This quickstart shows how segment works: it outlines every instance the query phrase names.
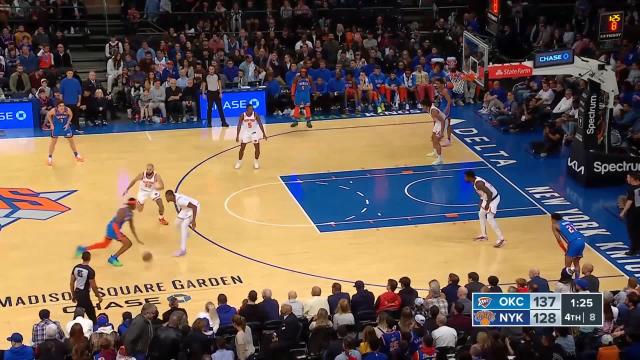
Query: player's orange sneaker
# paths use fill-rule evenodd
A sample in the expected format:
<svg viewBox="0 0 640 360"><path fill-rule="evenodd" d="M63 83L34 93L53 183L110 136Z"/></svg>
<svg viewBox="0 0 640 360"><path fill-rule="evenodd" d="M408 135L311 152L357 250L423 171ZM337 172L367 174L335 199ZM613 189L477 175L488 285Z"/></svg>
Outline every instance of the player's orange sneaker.
<svg viewBox="0 0 640 360"><path fill-rule="evenodd" d="M169 225L169 223L163 218L159 218L159 223L163 225Z"/></svg>

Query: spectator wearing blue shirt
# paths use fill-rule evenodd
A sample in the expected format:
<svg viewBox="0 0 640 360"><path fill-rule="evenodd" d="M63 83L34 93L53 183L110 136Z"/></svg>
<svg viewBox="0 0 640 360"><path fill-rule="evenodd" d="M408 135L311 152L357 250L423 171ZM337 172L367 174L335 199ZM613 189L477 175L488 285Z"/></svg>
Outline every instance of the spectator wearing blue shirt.
<svg viewBox="0 0 640 360"><path fill-rule="evenodd" d="M272 298L272 293L270 289L264 289L262 292L263 301L258 304L258 305L266 315L266 321L273 320L280 320L280 310L279 306L278 301Z"/></svg>
<svg viewBox="0 0 640 360"><path fill-rule="evenodd" d="M291 87L295 78L296 77L298 72L297 70L297 66L295 63L291 63L290 68L290 69L285 75L285 81L289 88L290 87Z"/></svg>
<svg viewBox="0 0 640 360"><path fill-rule="evenodd" d="M281 97L281 86L279 81L274 78L272 73L267 73L264 85L266 87L267 105L267 110L269 114L281 115L284 108L282 105L283 101L283 97Z"/></svg>
<svg viewBox="0 0 640 360"><path fill-rule="evenodd" d="M179 72L177 66L174 66L174 62L170 60L166 64L167 66L162 70L160 78L163 84L164 83L170 78L177 79L180 77Z"/></svg>
<svg viewBox="0 0 640 360"><path fill-rule="evenodd" d="M479 113L488 114L492 108L496 108L500 110L504 110L504 104L507 100L507 96L506 91L502 89L499 81L494 81L492 89L484 95L483 106Z"/></svg>
<svg viewBox="0 0 640 360"><path fill-rule="evenodd" d="M329 100L328 84L324 81L325 80L321 77L316 80L315 90L312 94L312 106L315 108L321 108L323 112L328 112L331 106Z"/></svg>
<svg viewBox="0 0 640 360"><path fill-rule="evenodd" d="M23 344L23 336L18 333L14 333L6 340L11 342L11 346L8 350L4 351L4 360L30 360L34 359L33 348L30 347Z"/></svg>
<svg viewBox="0 0 640 360"><path fill-rule="evenodd" d="M329 80L328 85L329 96L331 104L335 105L337 104L340 108L341 112L345 112L345 86L346 84L344 80L342 75L342 71L336 71L333 78Z"/></svg>
<svg viewBox="0 0 640 360"><path fill-rule="evenodd" d="M341 288L341 284L336 282L332 284L332 294L328 296L329 312L331 314L335 314L340 300L344 299L348 302L350 302L350 297L348 293L342 292Z"/></svg>
<svg viewBox="0 0 640 360"><path fill-rule="evenodd" d="M223 70L223 73L228 80L231 81L237 77L238 77L239 68L236 66L232 60L228 60Z"/></svg>
<svg viewBox="0 0 640 360"><path fill-rule="evenodd" d="M152 59L156 57L156 54L154 49L150 47L146 41L143 41L140 48L137 50L136 55L136 59L139 63L142 59L144 59L147 52L151 53L151 57Z"/></svg>
<svg viewBox="0 0 640 360"><path fill-rule="evenodd" d="M32 52L28 46L23 46L21 49L21 53L18 57L18 62L24 67L24 71L28 74L30 74L38 70L39 66L39 60L37 56Z"/></svg>
<svg viewBox="0 0 640 360"><path fill-rule="evenodd" d="M73 115L71 122L72 126L77 133L81 133L78 116L79 112L78 107L79 106L82 94L82 87L80 81L74 77L74 73L71 69L66 71L66 77L62 79L59 85L60 92L62 96L64 104L72 111Z"/></svg>
<svg viewBox="0 0 640 360"><path fill-rule="evenodd" d="M331 71L331 79L328 79L327 82L330 82L330 80L336 77L336 73L340 72L341 73L341 77L343 80L346 76L346 72L343 68L342 64L337 63L334 71Z"/></svg>
<svg viewBox="0 0 640 360"><path fill-rule="evenodd" d="M218 303L218 307L216 309L220 322L220 326L232 326L232 320L233 316L237 314L237 310L233 307L227 304L227 298L225 294L219 294L217 299Z"/></svg>
<svg viewBox="0 0 640 360"><path fill-rule="evenodd" d="M443 62L438 61L440 60L444 61L444 59L439 58L435 58L436 62L432 62L432 68L429 74L431 81L435 81L437 79L441 79L445 80L446 83L448 76L448 75L443 69ZM506 97L505 100L506 102Z"/></svg>
<svg viewBox="0 0 640 360"><path fill-rule="evenodd" d="M540 270L536 268L531 268L529 272L530 281L528 283L529 288L531 292L550 292L549 285L547 279L540 277Z"/></svg>

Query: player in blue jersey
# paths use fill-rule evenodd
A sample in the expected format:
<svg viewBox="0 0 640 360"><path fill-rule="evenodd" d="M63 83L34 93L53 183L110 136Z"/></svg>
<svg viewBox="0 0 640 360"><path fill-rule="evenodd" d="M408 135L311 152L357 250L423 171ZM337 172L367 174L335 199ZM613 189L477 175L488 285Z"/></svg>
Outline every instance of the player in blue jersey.
<svg viewBox="0 0 640 360"><path fill-rule="evenodd" d="M133 221L133 212L136 208L137 204L137 199L133 198L129 198L124 207L120 208L110 222L107 224L106 233L103 241L87 246L78 246L76 250L76 256L80 256L85 251L99 249L103 249L109 246L112 240L116 240L121 242L121 248L114 254L109 257L108 263L114 266L119 267L123 265L118 258L132 246L132 243L127 236L122 233L121 230L125 222L129 222L130 228L132 233L139 244L144 244L139 239L136 232Z"/></svg>
<svg viewBox="0 0 640 360"><path fill-rule="evenodd" d="M576 273L576 277L579 276L580 266L580 260L583 256L583 251L585 247L585 243L583 234L579 232L571 222L564 220L561 214L551 213L552 231L561 248L565 251L565 266L567 271L571 274ZM573 263L573 269L570 268Z"/></svg>
<svg viewBox="0 0 640 360"><path fill-rule="evenodd" d="M303 67L300 69L300 73L293 81L291 91L293 98L295 108L293 114L294 122L290 125L295 128L298 124L301 108L304 107L306 121L308 129L312 127L311 120L311 95L313 91L313 82L311 78L307 73L307 69Z"/></svg>
<svg viewBox="0 0 640 360"><path fill-rule="evenodd" d="M373 89L377 94L379 101L378 108L378 112L385 111L385 99L390 98L389 90L386 84L387 77L381 72L381 68L379 65L375 65L374 71L370 74L368 78L373 87Z"/></svg>
<svg viewBox="0 0 640 360"><path fill-rule="evenodd" d="M451 95L447 87L445 78L437 78L434 82L436 90L436 97L435 101L437 104L437 106L445 116L446 139L445 137L441 142L441 146L446 147L451 144L451 136L452 130L450 124L450 113L452 102Z"/></svg>
<svg viewBox="0 0 640 360"><path fill-rule="evenodd" d="M48 159L47 162L50 167L53 163L53 155L57 142L59 136L63 136L67 139L75 157L78 162L84 162L77 149L73 136L73 130L71 127L71 120L73 116L72 110L65 106L64 102L60 100L53 109L50 110L46 115L46 120L51 130L51 139L49 147Z"/></svg>

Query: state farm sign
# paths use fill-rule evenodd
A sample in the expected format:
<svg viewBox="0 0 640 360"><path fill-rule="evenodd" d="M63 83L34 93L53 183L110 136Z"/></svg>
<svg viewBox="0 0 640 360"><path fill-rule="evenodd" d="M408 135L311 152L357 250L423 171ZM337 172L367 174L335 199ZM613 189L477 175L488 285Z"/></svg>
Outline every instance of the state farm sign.
<svg viewBox="0 0 640 360"><path fill-rule="evenodd" d="M495 79L514 78L527 77L532 76L533 70L532 68L526 65L522 64L499 64L497 65L490 65L488 69L489 69L489 79Z"/></svg>

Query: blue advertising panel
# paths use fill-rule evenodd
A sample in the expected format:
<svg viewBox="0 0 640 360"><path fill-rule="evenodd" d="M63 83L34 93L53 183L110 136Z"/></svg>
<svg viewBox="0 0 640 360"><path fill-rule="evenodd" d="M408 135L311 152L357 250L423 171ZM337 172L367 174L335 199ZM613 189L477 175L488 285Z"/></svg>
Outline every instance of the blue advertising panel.
<svg viewBox="0 0 640 360"><path fill-rule="evenodd" d="M33 103L29 100L24 101L6 101L0 102L0 129L15 129L34 128L34 114Z"/></svg>
<svg viewBox="0 0 640 360"><path fill-rule="evenodd" d="M224 113L226 117L238 117L244 112L248 104L252 104L255 112L261 116L266 116L267 108L265 90L263 89L251 89L253 90L227 91L223 91L222 101ZM207 101L206 94L202 94L200 97L200 119L207 119ZM218 118L218 112L215 103L212 109L212 118Z"/></svg>
<svg viewBox="0 0 640 360"><path fill-rule="evenodd" d="M534 55L534 68L539 68L553 66L574 64L574 54L572 49L564 49L566 50L550 51L551 52L538 53Z"/></svg>

